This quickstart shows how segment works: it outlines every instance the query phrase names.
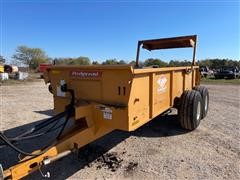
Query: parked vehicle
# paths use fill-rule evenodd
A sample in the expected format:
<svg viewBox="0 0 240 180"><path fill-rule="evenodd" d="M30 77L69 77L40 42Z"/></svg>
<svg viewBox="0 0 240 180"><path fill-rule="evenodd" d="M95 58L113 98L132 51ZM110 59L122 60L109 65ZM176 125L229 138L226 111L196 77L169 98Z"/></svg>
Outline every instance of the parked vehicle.
<svg viewBox="0 0 240 180"><path fill-rule="evenodd" d="M204 78L209 77L214 75L214 74L213 70L209 69L209 67L207 66L202 66L201 68L200 66L200 71L201 77L206 77Z"/></svg>
<svg viewBox="0 0 240 180"><path fill-rule="evenodd" d="M0 65L0 73L4 73L4 66L2 65Z"/></svg>
<svg viewBox="0 0 240 180"><path fill-rule="evenodd" d="M38 69L38 73L39 71L41 73L40 77L43 78L43 73L46 72L47 69L51 67L52 67L53 64L47 63L40 63Z"/></svg>
<svg viewBox="0 0 240 180"><path fill-rule="evenodd" d="M19 70L17 66L12 65L12 73L17 73Z"/></svg>
<svg viewBox="0 0 240 180"><path fill-rule="evenodd" d="M222 78L233 79L238 78L240 77L240 73L238 68L236 67L223 67L219 69L219 71L218 69L214 75L216 79L224 79Z"/></svg>
<svg viewBox="0 0 240 180"><path fill-rule="evenodd" d="M9 74L7 73L0 73L0 81L8 80L9 78Z"/></svg>
<svg viewBox="0 0 240 180"><path fill-rule="evenodd" d="M4 68L4 72L7 73L12 73L13 71L13 67L10 65L6 65L5 63Z"/></svg>

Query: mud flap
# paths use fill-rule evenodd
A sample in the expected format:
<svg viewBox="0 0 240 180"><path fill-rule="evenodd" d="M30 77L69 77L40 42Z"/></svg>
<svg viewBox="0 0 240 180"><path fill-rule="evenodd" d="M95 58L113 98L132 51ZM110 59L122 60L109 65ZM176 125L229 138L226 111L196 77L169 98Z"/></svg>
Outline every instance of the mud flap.
<svg viewBox="0 0 240 180"><path fill-rule="evenodd" d="M3 169L1 163L0 165L0 180L4 180L4 174Z"/></svg>

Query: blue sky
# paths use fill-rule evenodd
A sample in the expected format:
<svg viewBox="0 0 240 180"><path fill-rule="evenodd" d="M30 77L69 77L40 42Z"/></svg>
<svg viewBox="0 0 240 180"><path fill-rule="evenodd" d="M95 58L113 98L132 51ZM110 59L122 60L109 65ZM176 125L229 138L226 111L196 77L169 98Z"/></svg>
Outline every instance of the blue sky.
<svg viewBox="0 0 240 180"><path fill-rule="evenodd" d="M133 2L123 1L83 1L71 0L67 1L25 0L0 0L1 4L0 12L1 16L1 33L0 40L1 44L0 53L9 60L18 45L26 45L30 47L38 47L44 49L48 56L53 57L70 57L87 56L92 60L96 60L100 61L113 58L122 59L129 61L135 59L137 40L196 34L198 35L198 40L197 59L212 58L228 58L240 60L239 47L240 36L239 35L239 14L240 8L238 0L214 1L192 1L188 0L162 1L137 1ZM163 50L150 53L144 51L141 55L140 59L144 59L148 57L157 57L166 61L173 59L184 59L191 58L192 54L191 49L178 49L176 50Z"/></svg>

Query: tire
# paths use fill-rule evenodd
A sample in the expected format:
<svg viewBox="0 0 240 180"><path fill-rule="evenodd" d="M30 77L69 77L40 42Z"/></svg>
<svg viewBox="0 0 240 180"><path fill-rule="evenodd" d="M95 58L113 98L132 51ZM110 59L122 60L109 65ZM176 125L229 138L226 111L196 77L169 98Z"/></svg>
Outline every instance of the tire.
<svg viewBox="0 0 240 180"><path fill-rule="evenodd" d="M215 75L215 79L223 79L224 77L220 75Z"/></svg>
<svg viewBox="0 0 240 180"><path fill-rule="evenodd" d="M49 92L53 94L53 89L51 85L49 85L48 88Z"/></svg>
<svg viewBox="0 0 240 180"><path fill-rule="evenodd" d="M198 87L194 87L194 90L198 91L201 95L202 99L202 115L201 119L205 118L208 112L209 106L209 93L207 88L203 86L196 86Z"/></svg>
<svg viewBox="0 0 240 180"><path fill-rule="evenodd" d="M236 79L236 74L233 74L232 77L232 79Z"/></svg>
<svg viewBox="0 0 240 180"><path fill-rule="evenodd" d="M191 91L187 90L189 91L184 91L184 92L181 97L181 101L179 111L178 110L179 119L181 126L183 129L192 130L196 129L199 125L201 120L202 114L202 99L201 95L198 91L192 90Z"/></svg>

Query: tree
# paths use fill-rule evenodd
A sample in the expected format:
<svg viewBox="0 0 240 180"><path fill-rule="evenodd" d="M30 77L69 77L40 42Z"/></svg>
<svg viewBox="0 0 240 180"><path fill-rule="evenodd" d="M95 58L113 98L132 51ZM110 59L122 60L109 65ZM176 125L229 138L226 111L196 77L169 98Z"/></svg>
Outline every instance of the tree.
<svg viewBox="0 0 240 180"><path fill-rule="evenodd" d="M128 63L128 64L132 66L132 67L136 67L136 60L133 60ZM138 67L143 67L144 66L144 62L140 61L138 63Z"/></svg>
<svg viewBox="0 0 240 180"><path fill-rule="evenodd" d="M129 64L133 66L134 68L136 64L136 61L134 60L130 61Z"/></svg>
<svg viewBox="0 0 240 180"><path fill-rule="evenodd" d="M217 59L207 59L199 61L198 64L200 66L207 66L211 69L218 69L222 67L238 67L239 69L240 65L240 61L238 60L225 59L221 59L215 58Z"/></svg>
<svg viewBox="0 0 240 180"><path fill-rule="evenodd" d="M4 60L3 56L0 55L0 64L4 64L5 62L5 58Z"/></svg>
<svg viewBox="0 0 240 180"><path fill-rule="evenodd" d="M79 56L81 57L75 58L54 58L53 61L56 62L57 65L90 65L91 63L90 59L87 57Z"/></svg>
<svg viewBox="0 0 240 180"><path fill-rule="evenodd" d="M118 63L117 59L107 59L106 61L102 62L102 65L111 65L118 64Z"/></svg>
<svg viewBox="0 0 240 180"><path fill-rule="evenodd" d="M184 61L180 60L172 60L169 62L169 66L176 66L174 67L179 66L191 66L192 64L193 63L187 60L182 60Z"/></svg>
<svg viewBox="0 0 240 180"><path fill-rule="evenodd" d="M165 62L160 60L161 59L148 58L150 59L145 60L143 64L145 65L143 66L149 66L158 65L160 67L164 67L168 66L168 63Z"/></svg>
<svg viewBox="0 0 240 180"><path fill-rule="evenodd" d="M93 60L92 65L99 65L98 61L94 61Z"/></svg>
<svg viewBox="0 0 240 180"><path fill-rule="evenodd" d="M110 65L123 64L128 64L123 60L118 61L118 60L114 58L115 59L109 59L103 62L102 61L102 65Z"/></svg>
<svg viewBox="0 0 240 180"><path fill-rule="evenodd" d="M87 57L80 56L80 57L70 60L68 64L71 65L90 65L91 63L89 58Z"/></svg>
<svg viewBox="0 0 240 180"><path fill-rule="evenodd" d="M127 64L124 60L123 60L121 60L117 63L122 65Z"/></svg>
<svg viewBox="0 0 240 180"><path fill-rule="evenodd" d="M46 63L48 62L48 58L46 54L42 49L38 48L30 48L26 46L18 46L16 50L16 52L13 56L14 61L15 59L16 64L25 65L29 66L29 68L34 69L36 69L40 63Z"/></svg>

